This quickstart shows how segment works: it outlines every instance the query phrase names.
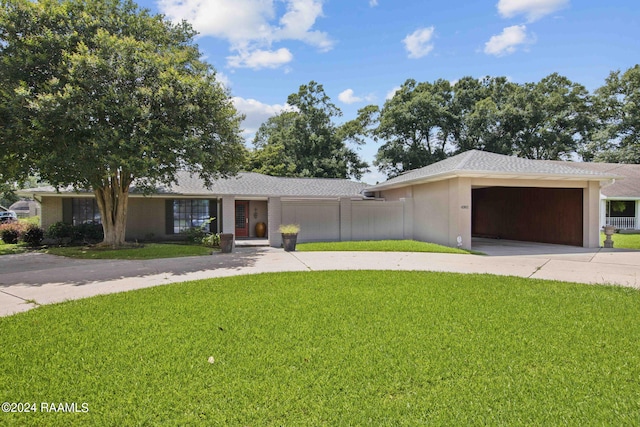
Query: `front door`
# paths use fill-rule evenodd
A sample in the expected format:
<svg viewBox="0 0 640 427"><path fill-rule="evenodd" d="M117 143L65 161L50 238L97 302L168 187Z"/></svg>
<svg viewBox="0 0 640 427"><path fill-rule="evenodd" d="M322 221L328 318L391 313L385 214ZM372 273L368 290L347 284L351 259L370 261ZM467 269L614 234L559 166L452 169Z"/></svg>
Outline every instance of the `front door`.
<svg viewBox="0 0 640 427"><path fill-rule="evenodd" d="M249 237L249 201L235 201L235 233L236 237Z"/></svg>

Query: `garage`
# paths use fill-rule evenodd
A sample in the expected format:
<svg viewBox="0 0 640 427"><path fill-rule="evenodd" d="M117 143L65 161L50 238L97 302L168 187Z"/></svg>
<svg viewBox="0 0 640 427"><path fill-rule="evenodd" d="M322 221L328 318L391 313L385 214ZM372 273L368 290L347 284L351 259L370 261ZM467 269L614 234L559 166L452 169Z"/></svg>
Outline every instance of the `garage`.
<svg viewBox="0 0 640 427"><path fill-rule="evenodd" d="M578 246L583 246L583 188L578 188L496 187L472 188L472 236L483 237Z"/></svg>

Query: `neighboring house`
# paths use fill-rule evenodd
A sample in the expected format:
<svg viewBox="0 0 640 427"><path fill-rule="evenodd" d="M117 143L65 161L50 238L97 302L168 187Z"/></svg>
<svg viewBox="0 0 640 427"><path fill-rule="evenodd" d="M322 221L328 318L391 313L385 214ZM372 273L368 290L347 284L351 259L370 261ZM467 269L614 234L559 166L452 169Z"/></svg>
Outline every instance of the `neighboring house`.
<svg viewBox="0 0 640 427"><path fill-rule="evenodd" d="M10 206L9 210L16 212L18 218L26 218L36 216L40 214L40 209L37 202L33 200L21 200L14 203Z"/></svg>
<svg viewBox="0 0 640 427"><path fill-rule="evenodd" d="M601 188L600 219L600 226L608 225L612 225L618 229L625 230L640 230L640 165L634 164L600 163L571 163L572 166L582 169L618 175L625 179L615 181Z"/></svg>
<svg viewBox="0 0 640 427"><path fill-rule="evenodd" d="M0 206L0 212L5 212L9 210L9 209L1 205Z"/></svg>
<svg viewBox="0 0 640 427"><path fill-rule="evenodd" d="M242 173L235 177L218 180L207 190L202 181L185 173L179 174L177 185L159 189L152 195L144 196L131 189L127 225L127 239L168 239L178 236L183 229L202 224L209 216L217 219L210 224L212 231L234 233L237 238L255 238L255 223L264 222L267 226L267 241L272 246L280 247L281 237L277 230L280 224L297 223L302 227L298 241L338 241L380 239L413 239L466 248L472 248L472 236L478 236L594 247L599 245L599 209L601 185L622 178L619 174L575 168L572 163L529 160L472 150L373 186L340 179L296 178L273 177L254 173ZM99 213L92 193L58 192L50 187L23 190L19 193L41 201L43 227L62 221L75 224L99 221Z"/></svg>

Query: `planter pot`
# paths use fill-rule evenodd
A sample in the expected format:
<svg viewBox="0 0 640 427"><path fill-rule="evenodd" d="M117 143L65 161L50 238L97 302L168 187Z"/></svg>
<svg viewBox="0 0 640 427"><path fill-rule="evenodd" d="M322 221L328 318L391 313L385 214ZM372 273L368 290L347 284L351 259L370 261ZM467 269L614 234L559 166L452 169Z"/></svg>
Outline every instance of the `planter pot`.
<svg viewBox="0 0 640 427"><path fill-rule="evenodd" d="M282 238L284 250L289 252L291 251L295 251L297 239L297 234L286 234L282 233Z"/></svg>
<svg viewBox="0 0 640 427"><path fill-rule="evenodd" d="M221 252L224 253L231 253L233 248L234 238L234 234L230 233L222 233L224 234L220 234L220 244Z"/></svg>
<svg viewBox="0 0 640 427"><path fill-rule="evenodd" d="M266 233L266 224L263 222L258 222L257 224L256 222L255 229L256 237L260 238L264 238Z"/></svg>

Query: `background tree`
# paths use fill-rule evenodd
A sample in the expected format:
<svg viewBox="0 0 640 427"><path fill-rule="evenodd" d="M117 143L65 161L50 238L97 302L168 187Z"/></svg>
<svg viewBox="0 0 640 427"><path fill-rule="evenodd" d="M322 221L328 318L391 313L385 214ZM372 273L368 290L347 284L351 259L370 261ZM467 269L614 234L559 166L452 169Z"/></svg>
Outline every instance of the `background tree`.
<svg viewBox="0 0 640 427"><path fill-rule="evenodd" d="M240 117L232 105L229 95L217 81L214 70L200 59L200 53L193 41L194 31L185 23L174 25L139 8L131 0L3 0L0 16L0 81L5 93L5 111L9 125L2 128L2 161L12 165L16 177L36 172L43 179L58 187L70 186L94 192L102 218L105 244L116 246L124 244L128 196L132 185L147 192L157 185L175 183L177 170L183 169L202 176L208 186L218 176L235 173L243 159L244 150L239 131Z"/></svg>
<svg viewBox="0 0 640 427"><path fill-rule="evenodd" d="M453 113L458 117L458 124L453 143L457 153L474 149L509 155L513 154L513 146L510 136L509 124L503 116L511 95L517 88L517 84L509 82L506 77L487 77L480 79L465 77L461 79L454 85Z"/></svg>
<svg viewBox="0 0 640 427"><path fill-rule="evenodd" d="M514 146L513 153L519 157L532 159L561 160L570 158L586 140L592 129L592 122L588 113L590 106L590 97L585 87L572 81L554 72L537 83L527 83L519 86L512 92L502 117L507 124L508 131L507 136L512 139Z"/></svg>
<svg viewBox="0 0 640 427"><path fill-rule="evenodd" d="M380 171L391 177L408 170L419 168L443 159L447 156L446 145L454 135L457 119L452 111L451 104L453 95L450 82L440 79L433 83L418 83L410 78L401 87L384 105L380 112L379 123L373 134L375 139L385 141L378 151L374 163Z"/></svg>
<svg viewBox="0 0 640 427"><path fill-rule="evenodd" d="M362 161L356 152L348 146L346 142L363 143L356 135L353 123L346 128L334 124L333 119L342 115L341 111L332 103L321 85L312 81L307 85L301 85L298 92L290 95L287 101L293 110L283 112L262 124L254 139L254 149L249 158L249 169L255 171L276 176L291 176L337 178L353 177L359 179L366 170L368 165Z"/></svg>
<svg viewBox="0 0 640 427"><path fill-rule="evenodd" d="M604 85L596 90L594 98L595 110L597 114L597 130L592 141L588 144L587 148L583 153L583 158L590 160L640 164L640 65L636 64L623 73L619 71L611 72Z"/></svg>

